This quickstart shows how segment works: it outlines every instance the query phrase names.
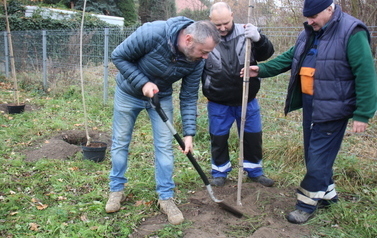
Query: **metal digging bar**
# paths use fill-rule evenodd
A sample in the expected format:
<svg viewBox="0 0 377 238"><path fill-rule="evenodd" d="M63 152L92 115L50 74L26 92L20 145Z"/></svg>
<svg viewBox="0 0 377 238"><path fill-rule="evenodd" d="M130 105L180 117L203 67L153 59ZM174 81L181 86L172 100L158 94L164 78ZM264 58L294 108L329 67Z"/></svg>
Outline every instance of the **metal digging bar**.
<svg viewBox="0 0 377 238"><path fill-rule="evenodd" d="M243 213L242 213L236 209L220 200L215 197L214 193L207 177L196 160L193 156L191 152L187 152L187 156L194 167L199 174L205 185L210 196L212 200L216 203L223 209L229 212L240 219L243 215ZM160 105L159 99L157 94L156 94L151 98L150 102L152 106L157 112L163 121L167 126L179 144L182 149L184 149L185 145L183 141L171 123L163 110Z"/></svg>

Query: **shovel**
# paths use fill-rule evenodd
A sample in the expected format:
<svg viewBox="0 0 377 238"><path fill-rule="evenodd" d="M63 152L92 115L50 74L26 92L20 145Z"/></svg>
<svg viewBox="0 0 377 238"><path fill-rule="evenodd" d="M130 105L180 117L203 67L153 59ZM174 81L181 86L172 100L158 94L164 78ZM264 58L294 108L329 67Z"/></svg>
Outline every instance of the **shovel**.
<svg viewBox="0 0 377 238"><path fill-rule="evenodd" d="M195 159L190 151L186 154L190 161L191 162L203 181L212 200L216 203L223 209L229 212L235 216L239 218L240 218L244 215L241 212L220 200L215 197L214 193L207 177ZM159 99L157 94L155 94L150 100L150 102L152 106L157 112L163 121L169 129L179 144L182 149L184 149L185 145L183 141L171 123L163 110L160 105Z"/></svg>

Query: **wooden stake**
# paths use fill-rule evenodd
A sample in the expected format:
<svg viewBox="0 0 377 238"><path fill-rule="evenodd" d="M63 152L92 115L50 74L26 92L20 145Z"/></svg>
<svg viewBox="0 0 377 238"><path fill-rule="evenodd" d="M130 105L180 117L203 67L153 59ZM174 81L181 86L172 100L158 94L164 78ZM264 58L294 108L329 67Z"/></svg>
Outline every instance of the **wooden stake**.
<svg viewBox="0 0 377 238"><path fill-rule="evenodd" d="M84 83L83 68L83 64L82 60L83 56L83 49L82 51L83 45L83 31L85 14L86 6L86 0L84 0L84 4L82 13L82 17L80 31L80 71L81 87L82 99L84 115L85 120L84 121L85 128L86 134L87 139L86 146L89 146L91 142L91 137L89 136L88 125L87 111L86 107L85 98Z"/></svg>
<svg viewBox="0 0 377 238"><path fill-rule="evenodd" d="M13 49L12 39L11 34L9 21L8 16L7 5L6 0L4 0L5 15L6 21L6 28L9 47L9 54L11 66L11 74L12 74L11 78L13 79L14 85L14 101L19 105L18 85L18 84L16 76L15 63Z"/></svg>
<svg viewBox="0 0 377 238"><path fill-rule="evenodd" d="M248 101L249 87L249 71L248 69L250 65L250 61L252 45L251 39L246 38L246 46L245 59L244 68L245 68L243 80L243 92L242 103L241 120L239 136L239 143L240 141L239 150L239 166L238 177L237 198L237 205L242 206L241 198L242 182L243 176L244 146L244 134L246 115ZM252 0L249 0L248 15L248 23L250 23L251 17L251 11L253 7Z"/></svg>

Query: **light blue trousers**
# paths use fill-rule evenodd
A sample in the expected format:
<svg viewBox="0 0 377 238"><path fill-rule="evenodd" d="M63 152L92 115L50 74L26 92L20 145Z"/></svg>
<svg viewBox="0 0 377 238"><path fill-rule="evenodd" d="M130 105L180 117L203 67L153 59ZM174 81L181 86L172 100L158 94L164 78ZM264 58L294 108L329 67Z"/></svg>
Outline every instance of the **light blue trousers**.
<svg viewBox="0 0 377 238"><path fill-rule="evenodd" d="M157 113L151 106L149 102L134 97L124 92L117 87L116 89L114 103L113 128L112 143L111 150L112 168L110 172L110 191L114 192L123 190L125 185L128 181L125 175L128 163L129 148L135 123L138 115L144 108L148 112L152 127L154 143L154 153L156 190L160 199L164 200L173 197L175 184L173 180L174 160L172 144L173 136L166 125ZM165 97L160 99L160 105L170 120L173 115L172 97ZM140 176L148 176L145 174L140 174Z"/></svg>

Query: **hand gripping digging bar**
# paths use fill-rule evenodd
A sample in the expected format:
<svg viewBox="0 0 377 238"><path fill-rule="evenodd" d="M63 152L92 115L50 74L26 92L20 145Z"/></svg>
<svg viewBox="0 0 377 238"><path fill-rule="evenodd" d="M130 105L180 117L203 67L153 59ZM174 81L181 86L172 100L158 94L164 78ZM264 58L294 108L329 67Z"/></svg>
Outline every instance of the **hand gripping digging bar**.
<svg viewBox="0 0 377 238"><path fill-rule="evenodd" d="M193 156L191 152L187 152L187 156L194 167L199 174L205 185L210 196L212 200L216 203L223 209L229 212L235 216L239 218L240 218L244 215L241 212L225 203L221 200L217 199L214 195L214 193L207 177ZM177 132L161 107L158 96L156 93L150 100L151 105L157 112L163 121L169 129L179 144L182 149L184 149L185 145L183 141Z"/></svg>

